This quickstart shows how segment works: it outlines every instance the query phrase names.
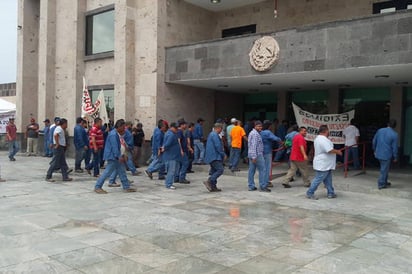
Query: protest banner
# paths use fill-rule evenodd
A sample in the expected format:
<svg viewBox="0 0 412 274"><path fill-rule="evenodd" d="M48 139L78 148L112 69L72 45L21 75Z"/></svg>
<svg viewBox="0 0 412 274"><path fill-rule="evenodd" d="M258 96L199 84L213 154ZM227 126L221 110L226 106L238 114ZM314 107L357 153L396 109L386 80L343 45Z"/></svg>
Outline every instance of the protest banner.
<svg viewBox="0 0 412 274"><path fill-rule="evenodd" d="M354 110L347 112L339 114L314 114L309 112L302 109L298 106L292 103L296 121L299 127L303 126L307 128L307 134L305 139L309 141L313 141L318 134L318 130L321 125L327 125L329 129L329 139L335 144L344 144L345 140L343 136L343 131L346 127L350 125L350 120L354 118L355 112Z"/></svg>

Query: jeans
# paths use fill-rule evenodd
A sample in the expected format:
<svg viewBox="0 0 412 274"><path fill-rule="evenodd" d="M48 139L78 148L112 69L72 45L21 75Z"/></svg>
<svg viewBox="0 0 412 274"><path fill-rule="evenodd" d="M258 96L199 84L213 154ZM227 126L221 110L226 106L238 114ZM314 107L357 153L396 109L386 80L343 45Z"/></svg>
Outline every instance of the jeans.
<svg viewBox="0 0 412 274"><path fill-rule="evenodd" d="M100 171L100 166L102 155L102 149L98 149L97 151L93 150L92 151L93 155L93 159L92 163L89 164L86 168L86 169L91 170L93 167L93 175L95 176L99 175Z"/></svg>
<svg viewBox="0 0 412 274"><path fill-rule="evenodd" d="M256 170L257 169L259 173L259 183L260 189L264 189L267 188L267 181L265 181L266 177L266 173L265 162L263 155L258 155L256 159L256 163L253 163L252 159L249 159L249 164L248 181L248 185L249 189L253 189L255 186L254 177Z"/></svg>
<svg viewBox="0 0 412 274"><path fill-rule="evenodd" d="M318 187L322 182L324 183L326 188L327 188L327 194L328 196L333 195L335 194L334 189L332 183L332 170L325 171L321 171L315 170L315 176L311 183L311 184L306 194L308 196L313 196Z"/></svg>
<svg viewBox="0 0 412 274"><path fill-rule="evenodd" d="M236 148L232 147L230 153L229 163L229 167L232 171L233 170L237 169L240 158L241 153L241 149L240 148Z"/></svg>
<svg viewBox="0 0 412 274"><path fill-rule="evenodd" d="M54 149L53 152L53 158L50 164L49 168L47 172L46 179L48 179L52 178L53 171L60 167L63 179L67 179L68 177L68 167L65 156L65 147L59 146L60 147Z"/></svg>
<svg viewBox="0 0 412 274"><path fill-rule="evenodd" d="M132 153L129 150L127 153L128 158L126 163L127 167L131 172L133 174L134 174L138 171L137 170L134 164L133 159Z"/></svg>
<svg viewBox="0 0 412 274"><path fill-rule="evenodd" d="M176 169L175 179L179 181L182 181L186 179L186 175L189 164L189 161L187 153L186 152L179 161L178 161Z"/></svg>
<svg viewBox="0 0 412 274"><path fill-rule="evenodd" d="M378 179L378 188L382 188L382 187L386 186L386 185L388 181L388 175L391 162L391 160L383 160L379 159L380 165L380 175Z"/></svg>
<svg viewBox="0 0 412 274"><path fill-rule="evenodd" d="M154 155L152 155L153 160L152 161L147 169L147 171L151 173L155 172L159 172L159 176L161 176L165 175L165 165L162 160L162 157L157 155L152 154Z"/></svg>
<svg viewBox="0 0 412 274"><path fill-rule="evenodd" d="M30 155L31 154L37 155L38 145L38 138L32 138L28 137L27 140L27 148L26 153Z"/></svg>
<svg viewBox="0 0 412 274"><path fill-rule="evenodd" d="M356 169L360 169L359 155L358 148L359 147L350 147L346 150L348 154L349 155L345 155L345 164L352 159L353 161L353 167Z"/></svg>
<svg viewBox="0 0 412 274"><path fill-rule="evenodd" d="M85 164L86 169L90 164L91 156L92 152L90 148L88 148L85 152L84 158Z"/></svg>
<svg viewBox="0 0 412 274"><path fill-rule="evenodd" d="M9 141L9 153L8 155L9 159L13 159L16 154L19 150L19 142L18 144L17 140L11 140L13 141Z"/></svg>
<svg viewBox="0 0 412 274"><path fill-rule="evenodd" d="M44 156L50 156L52 155L52 151L50 147L49 137L48 139L45 135L44 137Z"/></svg>
<svg viewBox="0 0 412 274"><path fill-rule="evenodd" d="M95 189L101 189L103 186L105 180L109 177L115 172L119 175L122 185L123 189L127 189L130 188L130 185L126 175L126 172L124 164L119 162L119 160L107 160L107 165L105 169L101 175L97 180L95 185Z"/></svg>
<svg viewBox="0 0 412 274"><path fill-rule="evenodd" d="M75 156L75 170L81 170L81 163L82 161L85 157L85 152L86 152L84 148L84 147L79 148L81 149L76 149Z"/></svg>
<svg viewBox="0 0 412 274"><path fill-rule="evenodd" d="M194 163L202 163L204 158L205 150L204 144L198 139L195 139L194 142Z"/></svg>
<svg viewBox="0 0 412 274"><path fill-rule="evenodd" d="M119 174L117 170L114 170L110 176L109 179L109 185L117 183L116 182L116 178L117 178ZM125 166L124 163L121 163L121 164ZM126 176L127 178L127 175Z"/></svg>
<svg viewBox="0 0 412 274"><path fill-rule="evenodd" d="M268 182L270 181L270 175L272 168L272 153L266 153L268 154L264 154L265 168L265 181Z"/></svg>
<svg viewBox="0 0 412 274"><path fill-rule="evenodd" d="M218 160L216 160L210 163L209 177L209 181L211 185L212 189L216 189L217 181L218 178L222 175L224 171L223 162Z"/></svg>
<svg viewBox="0 0 412 274"><path fill-rule="evenodd" d="M175 175L177 166L177 161L175 160L170 160L166 161L166 173L167 171L165 183L166 188L168 188L173 185Z"/></svg>

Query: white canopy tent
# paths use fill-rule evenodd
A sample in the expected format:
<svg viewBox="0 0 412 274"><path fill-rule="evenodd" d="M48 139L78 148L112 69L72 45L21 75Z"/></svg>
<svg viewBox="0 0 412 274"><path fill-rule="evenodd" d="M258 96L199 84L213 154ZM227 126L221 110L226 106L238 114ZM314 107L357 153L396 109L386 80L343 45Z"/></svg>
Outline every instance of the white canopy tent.
<svg viewBox="0 0 412 274"><path fill-rule="evenodd" d="M6 133L6 127L8 123L10 117L15 117L16 111L16 105L5 100L0 98L0 133Z"/></svg>

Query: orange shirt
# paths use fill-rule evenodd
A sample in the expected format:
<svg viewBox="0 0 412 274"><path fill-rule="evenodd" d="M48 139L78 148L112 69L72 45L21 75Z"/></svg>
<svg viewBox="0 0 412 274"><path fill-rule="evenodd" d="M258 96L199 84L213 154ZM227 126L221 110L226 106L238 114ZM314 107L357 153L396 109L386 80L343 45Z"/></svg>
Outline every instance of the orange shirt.
<svg viewBox="0 0 412 274"><path fill-rule="evenodd" d="M242 139L246 134L243 128L242 127L237 125L233 127L230 134L231 136L231 146L234 148L241 148L242 146Z"/></svg>

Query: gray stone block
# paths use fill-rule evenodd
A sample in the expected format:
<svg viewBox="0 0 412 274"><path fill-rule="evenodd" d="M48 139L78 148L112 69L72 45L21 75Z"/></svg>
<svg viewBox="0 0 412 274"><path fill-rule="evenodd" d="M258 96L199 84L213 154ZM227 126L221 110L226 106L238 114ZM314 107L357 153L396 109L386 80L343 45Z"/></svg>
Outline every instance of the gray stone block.
<svg viewBox="0 0 412 274"><path fill-rule="evenodd" d="M392 36L386 37L383 41L383 46L384 52L404 51L408 50L409 48L409 36L408 34L404 34L402 35Z"/></svg>
<svg viewBox="0 0 412 274"><path fill-rule="evenodd" d="M182 61L180 61L176 62L176 72L178 73L187 72L188 70L188 61L186 60Z"/></svg>
<svg viewBox="0 0 412 274"><path fill-rule="evenodd" d="M207 58L207 47L202 47L198 48L195 48L194 53L194 58L197 59L203 59Z"/></svg>
<svg viewBox="0 0 412 274"><path fill-rule="evenodd" d="M370 55L382 53L384 52L383 49L383 40L381 39L363 39L359 41L360 43L360 54L363 55Z"/></svg>
<svg viewBox="0 0 412 274"><path fill-rule="evenodd" d="M215 70L219 68L219 63L220 60L215 58L212 58L208 59L202 59L201 62L201 71L205 71L206 70L211 69Z"/></svg>
<svg viewBox="0 0 412 274"><path fill-rule="evenodd" d="M358 24L349 29L349 39L351 40L355 40L368 39L372 37L372 25L370 24Z"/></svg>
<svg viewBox="0 0 412 274"><path fill-rule="evenodd" d="M327 29L326 35L326 39L328 43L331 42L336 42L347 41L348 39L348 28L346 27L338 27L334 28L331 28Z"/></svg>
<svg viewBox="0 0 412 274"><path fill-rule="evenodd" d="M412 33L412 17L407 17L409 18L403 18L398 20L397 29L397 33L400 34Z"/></svg>
<svg viewBox="0 0 412 274"><path fill-rule="evenodd" d="M323 60L319 60L305 61L304 64L304 71L308 71L323 70L325 67L325 59L321 59Z"/></svg>
<svg viewBox="0 0 412 274"><path fill-rule="evenodd" d="M398 21L396 20L390 20L392 21L388 21L373 23L372 26L372 36L374 39L378 39L380 38L382 39L387 36L394 35L398 30L397 31L398 25Z"/></svg>

